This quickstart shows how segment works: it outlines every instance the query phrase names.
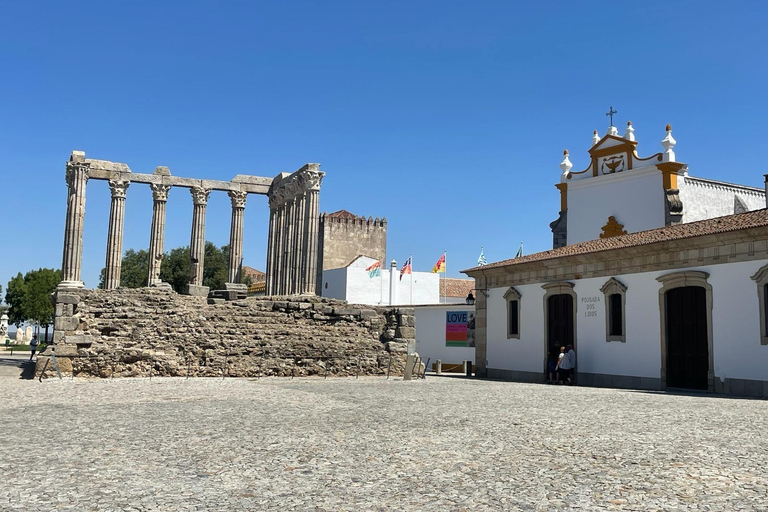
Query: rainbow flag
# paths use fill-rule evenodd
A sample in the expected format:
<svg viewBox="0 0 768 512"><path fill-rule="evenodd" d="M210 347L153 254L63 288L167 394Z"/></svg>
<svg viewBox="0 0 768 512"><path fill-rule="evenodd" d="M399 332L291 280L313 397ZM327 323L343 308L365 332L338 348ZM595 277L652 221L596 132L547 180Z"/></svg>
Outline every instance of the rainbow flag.
<svg viewBox="0 0 768 512"><path fill-rule="evenodd" d="M377 277L381 275L381 261L376 261L376 262L369 266L369 267L365 269L368 273L370 278L372 278Z"/></svg>
<svg viewBox="0 0 768 512"><path fill-rule="evenodd" d="M445 253L443 253L431 270L432 273L444 273L445 271Z"/></svg>
<svg viewBox="0 0 768 512"><path fill-rule="evenodd" d="M404 264L400 272L400 280L402 280L403 275L408 274L412 274L412 264L411 260L413 258L409 257Z"/></svg>

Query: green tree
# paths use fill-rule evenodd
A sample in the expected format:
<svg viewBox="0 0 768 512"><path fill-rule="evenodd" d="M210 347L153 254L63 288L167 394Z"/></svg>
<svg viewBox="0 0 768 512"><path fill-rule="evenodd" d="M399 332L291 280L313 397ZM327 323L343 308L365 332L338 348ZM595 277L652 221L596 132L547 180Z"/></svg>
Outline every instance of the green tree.
<svg viewBox="0 0 768 512"><path fill-rule="evenodd" d="M169 283L177 293L185 293L191 276L191 270L189 246L174 248L165 254L161 263L160 278L165 282ZM216 247L212 242L205 242L205 257L203 273L203 285L209 287L213 290L223 289L228 277L228 265L229 249L227 245L220 248ZM121 287L130 288L138 288L147 286L149 254L144 250L135 251L129 248L124 255L121 270ZM99 288L104 288L105 274L105 269L102 267L99 284Z"/></svg>
<svg viewBox="0 0 768 512"><path fill-rule="evenodd" d="M44 268L28 272L24 277L25 289L23 304L26 316L26 320L35 322L41 327L45 328L47 340L49 326L53 323L54 308L50 298L51 294L55 292L56 288L61 281L61 274L60 270Z"/></svg>
<svg viewBox="0 0 768 512"><path fill-rule="evenodd" d="M177 293L186 293L186 286L189 282L191 275L191 267L188 247L180 247L172 250L165 255L161 264L160 278L165 282L169 283Z"/></svg>
<svg viewBox="0 0 768 512"><path fill-rule="evenodd" d="M138 288L147 286L148 278L149 255L146 250L142 250L136 251L132 249L127 249L124 254L121 266L121 273L120 286L127 288ZM105 284L105 275L106 269L102 268L100 275L99 288L103 289Z"/></svg>
<svg viewBox="0 0 768 512"><path fill-rule="evenodd" d="M20 272L16 276L11 279L8 283L5 296L5 302L9 307L7 313L9 317L9 323L16 325L17 328L28 319L27 315L24 309L24 298L26 287L24 278Z"/></svg>

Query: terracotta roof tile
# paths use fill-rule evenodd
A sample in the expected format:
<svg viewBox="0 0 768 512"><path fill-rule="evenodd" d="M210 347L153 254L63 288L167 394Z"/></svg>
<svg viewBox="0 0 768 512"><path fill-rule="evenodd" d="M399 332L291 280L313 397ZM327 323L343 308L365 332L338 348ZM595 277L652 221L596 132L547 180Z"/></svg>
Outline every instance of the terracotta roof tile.
<svg viewBox="0 0 768 512"><path fill-rule="evenodd" d="M455 278L440 278L440 295L444 297L449 297L466 298L469 292L475 289L475 279Z"/></svg>
<svg viewBox="0 0 768 512"><path fill-rule="evenodd" d="M613 237L588 241L532 254L518 258L509 259L493 263L480 267L474 267L461 272L465 272L521 264L536 261L548 260L568 256L582 255L684 239L713 234L737 231L745 229L768 226L768 209L759 210L670 226Z"/></svg>
<svg viewBox="0 0 768 512"><path fill-rule="evenodd" d="M242 276L250 276L252 281L253 282L266 281L266 274L263 272L248 266L242 266Z"/></svg>
<svg viewBox="0 0 768 512"><path fill-rule="evenodd" d="M343 209L329 214L327 214L327 217L334 218L352 219L356 219L359 217L346 210Z"/></svg>

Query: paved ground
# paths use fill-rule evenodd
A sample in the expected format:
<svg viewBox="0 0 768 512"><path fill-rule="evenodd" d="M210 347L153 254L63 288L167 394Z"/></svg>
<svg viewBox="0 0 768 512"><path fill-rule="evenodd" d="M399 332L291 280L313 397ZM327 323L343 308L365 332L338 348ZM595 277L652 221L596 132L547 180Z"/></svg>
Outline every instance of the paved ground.
<svg viewBox="0 0 768 512"><path fill-rule="evenodd" d="M34 381L0 378L0 475L0 510L394 510L480 511L487 510L768 510L768 401L494 382L433 377L425 381L407 382L379 379L193 379Z"/></svg>
<svg viewBox="0 0 768 512"><path fill-rule="evenodd" d="M25 378L29 379L33 378L35 365L34 362L29 362L29 351L15 352L12 354L8 351L0 351L0 377Z"/></svg>

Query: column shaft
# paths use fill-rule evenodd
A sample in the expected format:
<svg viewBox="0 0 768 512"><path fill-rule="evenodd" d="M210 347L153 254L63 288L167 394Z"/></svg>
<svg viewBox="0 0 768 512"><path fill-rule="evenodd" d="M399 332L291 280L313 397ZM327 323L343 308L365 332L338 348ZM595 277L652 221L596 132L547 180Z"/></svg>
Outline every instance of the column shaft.
<svg viewBox="0 0 768 512"><path fill-rule="evenodd" d="M273 277L274 273L274 252L275 230L275 226L276 210L272 203L272 199L270 196L270 213L268 237L266 274L266 286L265 295L274 295Z"/></svg>
<svg viewBox="0 0 768 512"><path fill-rule="evenodd" d="M305 251L307 260L307 264L304 279L304 293L321 295L317 282L318 266L319 210L319 190L307 190L308 201L307 210L305 215L307 226L306 230L307 236L307 243Z"/></svg>
<svg viewBox="0 0 768 512"><path fill-rule="evenodd" d="M153 214L151 228L149 250L149 265L147 286L161 286L164 284L160 278L161 265L164 254L164 239L166 212L166 203L171 186L162 184L150 184L153 195Z"/></svg>
<svg viewBox="0 0 768 512"><path fill-rule="evenodd" d="M84 285L81 280L81 275L83 240L83 227L85 211L85 194L89 171L88 165L84 161L84 155L73 153L71 160L67 165L66 174L66 179L68 186L68 198L62 262L62 287L83 287Z"/></svg>
<svg viewBox="0 0 768 512"><path fill-rule="evenodd" d="M105 270L104 288L110 290L119 287L120 283L121 270L125 204L126 192L129 185L128 181L109 180L109 184L111 192L111 203L107 244Z"/></svg>
<svg viewBox="0 0 768 512"><path fill-rule="evenodd" d="M241 274L243 254L243 228L244 210L247 193L239 191L230 191L229 195L232 205L232 216L230 233L229 254L228 283L235 284L241 283Z"/></svg>
<svg viewBox="0 0 768 512"><path fill-rule="evenodd" d="M202 287L203 283L203 276L205 249L205 218L207 201L210 190L199 187L194 187L190 190L193 200L193 214L190 244L190 254L191 270L190 285L198 287Z"/></svg>

